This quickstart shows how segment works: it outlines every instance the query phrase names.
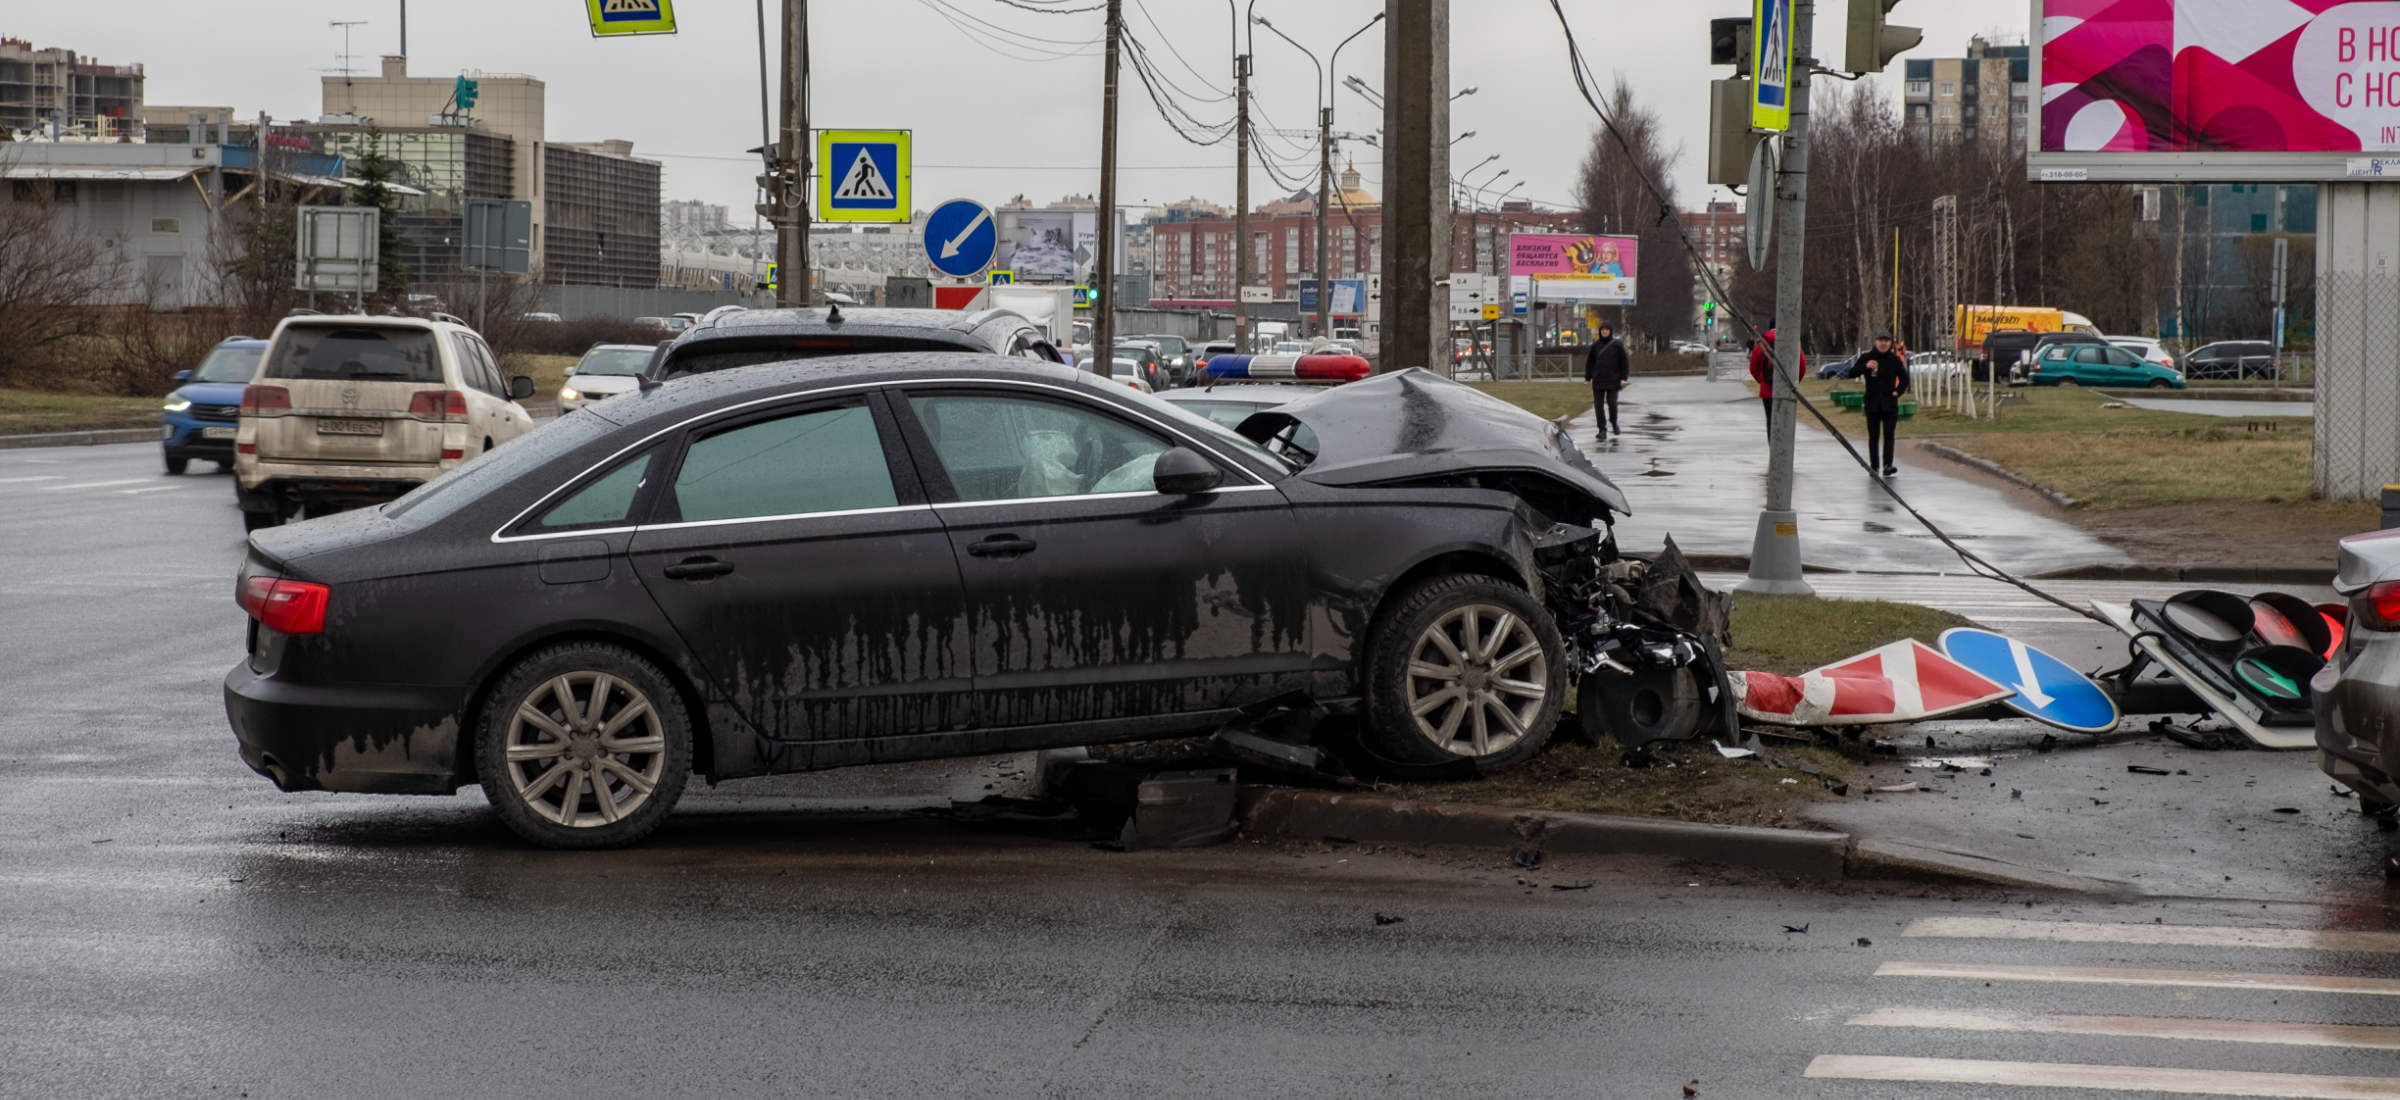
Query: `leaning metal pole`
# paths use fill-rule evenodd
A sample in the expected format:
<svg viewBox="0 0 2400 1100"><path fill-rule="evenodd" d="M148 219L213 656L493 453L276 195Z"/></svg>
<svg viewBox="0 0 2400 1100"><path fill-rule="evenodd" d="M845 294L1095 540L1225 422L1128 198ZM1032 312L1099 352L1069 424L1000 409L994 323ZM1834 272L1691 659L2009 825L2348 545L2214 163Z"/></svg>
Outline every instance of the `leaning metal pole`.
<svg viewBox="0 0 2400 1100"><path fill-rule="evenodd" d="M1778 270L1768 480L1766 503L1758 519L1748 576L1736 591L1780 595L1814 595L1803 577L1797 518L1793 506L1796 393L1805 328L1803 315L1805 223L1810 74L1812 59L1814 0L1795 0L1790 16L1794 58L1789 70L1791 117L1784 139L1777 191Z"/></svg>

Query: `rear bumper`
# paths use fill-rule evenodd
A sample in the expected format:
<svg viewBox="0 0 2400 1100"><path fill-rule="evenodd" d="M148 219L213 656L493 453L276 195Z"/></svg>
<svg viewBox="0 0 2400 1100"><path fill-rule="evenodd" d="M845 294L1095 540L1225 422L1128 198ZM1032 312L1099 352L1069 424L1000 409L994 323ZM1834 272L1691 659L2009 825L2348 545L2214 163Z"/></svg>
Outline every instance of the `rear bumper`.
<svg viewBox="0 0 2400 1100"><path fill-rule="evenodd" d="M451 794L464 782L458 764L465 689L411 685L295 685L253 672L246 661L229 671L222 686L226 711L244 764L287 791L312 790L371 793Z"/></svg>
<svg viewBox="0 0 2400 1100"><path fill-rule="evenodd" d="M2389 652L2400 647L2372 644L2320 674L2316 681L2315 734L2320 754L2320 767L2327 775L2354 790L2387 803L2400 803L2400 778L2393 774L2400 761L2400 654Z"/></svg>

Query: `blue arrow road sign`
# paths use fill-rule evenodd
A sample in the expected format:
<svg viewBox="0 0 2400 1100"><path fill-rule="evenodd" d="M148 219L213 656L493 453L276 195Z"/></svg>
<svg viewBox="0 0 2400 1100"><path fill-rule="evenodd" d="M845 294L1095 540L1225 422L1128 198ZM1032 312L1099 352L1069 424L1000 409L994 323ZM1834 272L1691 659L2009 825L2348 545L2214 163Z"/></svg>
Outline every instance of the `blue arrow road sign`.
<svg viewBox="0 0 2400 1100"><path fill-rule="evenodd" d="M2002 704L2050 725L2076 732L2097 733L2114 729L2120 716L2115 702L2091 680L2061 660L2023 642L1989 631L1970 628L1953 628L1943 633L1938 641L1944 654L1994 682L2013 688L2017 693Z"/></svg>
<svg viewBox="0 0 2400 1100"><path fill-rule="evenodd" d="M941 204L929 216L924 229L924 246L930 266L941 274L964 278L980 274L991 264L996 250L997 230L990 209L973 200L955 199Z"/></svg>

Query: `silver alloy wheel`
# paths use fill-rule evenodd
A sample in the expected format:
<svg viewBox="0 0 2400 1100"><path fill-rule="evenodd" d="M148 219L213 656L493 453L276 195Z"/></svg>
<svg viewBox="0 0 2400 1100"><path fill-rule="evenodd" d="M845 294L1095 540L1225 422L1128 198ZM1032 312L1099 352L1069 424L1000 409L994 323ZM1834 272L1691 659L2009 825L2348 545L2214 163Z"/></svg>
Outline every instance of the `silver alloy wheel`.
<svg viewBox="0 0 2400 1100"><path fill-rule="evenodd" d="M1505 750L1529 734L1542 711L1550 688L1547 661L1541 641L1531 625L1505 607L1479 603L1453 609L1425 629L1411 649L1406 681L1406 700L1419 732L1444 751L1463 757L1483 757Z"/></svg>
<svg viewBox="0 0 2400 1100"><path fill-rule="evenodd" d="M623 679L596 670L566 673L536 686L516 707L504 744L508 777L518 797L539 816L571 828L599 827L616 822L646 804L660 780L666 760L666 739L657 711L643 693Z"/></svg>

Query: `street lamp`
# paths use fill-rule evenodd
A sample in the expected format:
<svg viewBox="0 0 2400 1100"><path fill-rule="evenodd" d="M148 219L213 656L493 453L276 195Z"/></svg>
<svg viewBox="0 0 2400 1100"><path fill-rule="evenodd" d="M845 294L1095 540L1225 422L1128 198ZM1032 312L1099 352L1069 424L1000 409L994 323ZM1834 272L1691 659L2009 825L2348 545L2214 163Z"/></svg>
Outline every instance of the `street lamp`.
<svg viewBox="0 0 2400 1100"><path fill-rule="evenodd" d="M1326 66L1319 62L1315 54L1283 32L1264 17L1252 15L1252 22L1269 30L1308 57L1317 71L1318 108L1320 127L1320 174L1316 206L1315 263L1318 304L1318 336L1330 336L1330 297L1329 266L1327 258L1329 193L1333 184L1330 168L1330 155L1334 114L1332 103L1333 86L1325 80ZM1386 13L1378 11L1371 19L1339 42L1330 55L1337 70L1340 50L1384 20Z"/></svg>

